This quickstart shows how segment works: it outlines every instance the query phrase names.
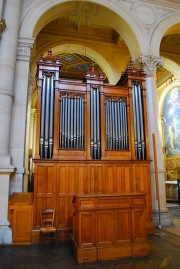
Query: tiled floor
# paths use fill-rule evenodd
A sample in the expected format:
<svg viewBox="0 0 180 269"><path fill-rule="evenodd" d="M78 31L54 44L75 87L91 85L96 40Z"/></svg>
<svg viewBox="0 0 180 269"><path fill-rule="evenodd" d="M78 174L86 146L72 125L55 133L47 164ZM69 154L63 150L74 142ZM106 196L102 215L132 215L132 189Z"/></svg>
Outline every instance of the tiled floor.
<svg viewBox="0 0 180 269"><path fill-rule="evenodd" d="M74 268L83 269L157 269L155 268L164 269L180 269L180 237L174 235L170 233L158 229L155 234L148 237L150 245L150 252L147 257L139 258L134 258L122 259L110 261L99 262L86 264L82 264L78 265L75 260L71 247L70 243L60 245L56 248L53 246L46 247L41 250L38 246L0 246L0 269L48 269L46 268L54 269L76 269Z"/></svg>

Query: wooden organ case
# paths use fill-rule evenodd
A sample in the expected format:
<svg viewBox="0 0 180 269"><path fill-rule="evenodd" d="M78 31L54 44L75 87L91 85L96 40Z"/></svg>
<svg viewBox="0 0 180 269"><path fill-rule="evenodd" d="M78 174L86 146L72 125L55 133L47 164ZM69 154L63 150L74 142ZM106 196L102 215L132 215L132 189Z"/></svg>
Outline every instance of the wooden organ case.
<svg viewBox="0 0 180 269"><path fill-rule="evenodd" d="M37 111L36 146L34 180L34 204L33 229L37 230L40 225L39 211L45 208L52 208L56 210L55 223L58 230L60 239L67 239L72 231L75 253L78 262L86 262L100 259L124 257L135 255L146 255L148 250L145 234L153 232L151 197L150 170L150 162L148 146L148 137L146 107L146 93L144 85L144 73L140 70L135 69L131 61L118 83L114 86L104 83L105 79L104 74L95 72L93 64L87 72L83 81L61 80L60 75L61 62L53 57L50 50L46 57L41 57L38 62L38 94ZM112 225L116 225L116 235L121 228L122 240L115 238ZM108 231L100 232L99 228L106 222L107 214L107 222L104 226ZM108 235L108 240L103 244L103 233ZM116 248L118 244L126 246L123 251ZM133 249L132 244L138 245L138 241L140 246ZM101 225L97 216L101 216ZM85 227L92 227L88 230L84 231ZM124 255L118 255L121 251ZM100 237L101 242L97 242ZM143 251L141 246L145 246Z"/></svg>

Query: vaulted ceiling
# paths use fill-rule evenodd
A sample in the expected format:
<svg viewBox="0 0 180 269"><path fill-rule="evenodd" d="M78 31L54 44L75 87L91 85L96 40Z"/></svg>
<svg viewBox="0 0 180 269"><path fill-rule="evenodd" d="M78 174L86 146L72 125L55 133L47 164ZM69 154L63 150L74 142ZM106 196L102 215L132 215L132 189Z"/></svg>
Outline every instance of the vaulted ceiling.
<svg viewBox="0 0 180 269"><path fill-rule="evenodd" d="M108 19L106 23L98 17L91 11L81 8L80 12L73 12L57 18L46 25L37 36L36 47L37 52L48 47L51 48L56 45L70 42L76 44L81 44L83 50L78 53L74 53L70 51L67 53L58 53L56 56L60 58L62 63L61 73L61 77L65 78L82 79L84 76L85 72L92 60L95 61L95 59L89 59L86 54L86 49L87 45L94 46L98 46L100 51L104 51L107 50L109 55L108 57L118 62L117 55L121 55L119 59L119 66L117 69L120 75L127 65L130 58L130 54L125 42L117 32L108 25ZM179 64L180 64L180 25L176 25L169 30L162 39L160 50L161 55ZM157 73L157 81L161 81L165 80L171 76L168 70L161 68ZM103 67L96 64L96 70L103 69Z"/></svg>

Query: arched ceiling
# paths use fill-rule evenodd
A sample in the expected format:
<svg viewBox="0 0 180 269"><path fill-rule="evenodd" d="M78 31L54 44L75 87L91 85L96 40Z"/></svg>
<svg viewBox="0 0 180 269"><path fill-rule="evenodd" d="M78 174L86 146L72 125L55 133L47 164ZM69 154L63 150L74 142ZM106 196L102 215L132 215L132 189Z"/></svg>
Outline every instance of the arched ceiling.
<svg viewBox="0 0 180 269"><path fill-rule="evenodd" d="M97 70L102 69L108 78L109 82L115 84L126 67L130 58L130 52L123 35L123 29L120 30L121 26L121 20L118 21L118 28L112 22L112 18L108 12L107 9L96 4L81 1L75 1L62 4L51 10L48 12L53 14L47 16L47 22L36 37L36 45L34 51L34 63L41 54L45 54L50 47L53 50L56 46L56 54L53 54L61 59L62 65L61 76L65 78L70 78L82 79L86 68L92 60L96 62ZM180 53L179 55L180 40L179 35L180 31L179 25L175 25L166 32L162 40L160 50L160 55L178 63L180 63ZM163 68L157 72L157 80L167 77L168 70ZM81 52L80 49L71 51L69 46L65 45L70 43L75 46L77 45L81 46ZM91 58L90 50L96 51L96 59ZM108 63L111 67L111 72L108 72L107 64L102 64L102 58L105 60L104 63ZM67 47L62 52L61 50L63 44ZM51 16L53 19L49 20ZM59 52L57 48L59 45Z"/></svg>
<svg viewBox="0 0 180 269"><path fill-rule="evenodd" d="M59 57L62 62L62 69L61 76L65 78L73 78L82 79L85 69L93 59L96 64L97 70L102 69L108 78L108 81L115 84L126 67L130 59L130 54L127 45L118 32L109 25L109 21L97 16L97 10L99 10L99 6L95 4L91 5L75 1L74 6L71 10L71 12L63 12L60 17L56 18L43 27L37 36L36 41L36 55L44 54L50 48L56 47L56 55L53 51L53 55ZM67 50L70 48L69 43L75 46L81 46L81 51L78 47L78 50L72 49L75 51ZM91 57L90 51L96 51L96 60ZM62 51L62 44L67 44L66 49ZM104 58L106 63L105 66L102 66L102 58ZM57 48L59 45L59 50L57 53ZM106 67L109 64L111 68ZM107 71L111 69L111 73ZM61 7L65 8L64 5Z"/></svg>
<svg viewBox="0 0 180 269"><path fill-rule="evenodd" d="M168 30L165 34L162 39L160 49L162 57L163 56L170 59L171 60L175 62L180 65L180 24L177 24L175 25L169 29Z"/></svg>

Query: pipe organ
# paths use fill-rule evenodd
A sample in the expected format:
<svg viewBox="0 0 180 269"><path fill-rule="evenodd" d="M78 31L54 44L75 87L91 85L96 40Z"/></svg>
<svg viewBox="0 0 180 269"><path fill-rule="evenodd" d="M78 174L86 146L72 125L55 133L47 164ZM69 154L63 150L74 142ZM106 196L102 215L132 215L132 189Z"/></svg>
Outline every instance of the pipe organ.
<svg viewBox="0 0 180 269"><path fill-rule="evenodd" d="M34 159L35 166L34 177L34 208L32 242L40 224L39 211L45 208L54 208L56 212L55 224L60 233L60 238L67 239L72 230L74 206L72 202L75 195L83 195L83 200L86 195L111 195L117 199L119 192L122 196L135 195L143 195L143 219L145 223L145 230L147 234L153 231L151 196L150 167L150 161L148 145L148 137L146 107L145 75L142 71L135 69L131 61L116 85L106 84L104 74L95 72L93 64L87 72L83 81L64 80L60 78L60 71L61 63L52 56L53 52L49 51L47 57L41 57L38 63L38 91L37 114L36 143L36 153ZM130 201L127 208L131 208Z"/></svg>

